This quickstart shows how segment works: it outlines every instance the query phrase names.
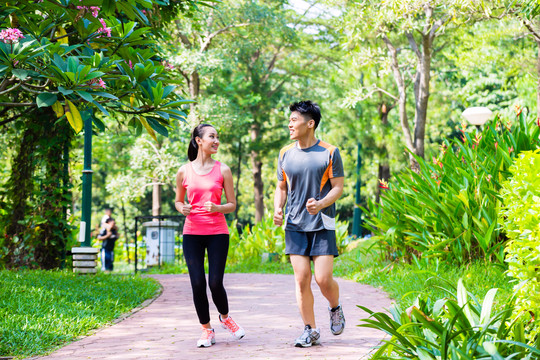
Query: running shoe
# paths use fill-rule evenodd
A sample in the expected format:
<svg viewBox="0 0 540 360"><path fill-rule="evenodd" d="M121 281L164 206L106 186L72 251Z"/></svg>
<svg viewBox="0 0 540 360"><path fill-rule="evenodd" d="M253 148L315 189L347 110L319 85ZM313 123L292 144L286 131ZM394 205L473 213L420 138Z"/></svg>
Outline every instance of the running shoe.
<svg viewBox="0 0 540 360"><path fill-rule="evenodd" d="M343 331L345 326L345 318L343 312L342 306L338 305L336 308L332 309L330 307L328 308L330 316L330 327L332 334L336 335L340 335Z"/></svg>
<svg viewBox="0 0 540 360"><path fill-rule="evenodd" d="M298 338L295 341L295 346L298 347L309 347L313 345L319 345L320 343L320 332L318 328L316 329L312 329L310 325L305 325L304 331L302 335Z"/></svg>
<svg viewBox="0 0 540 360"><path fill-rule="evenodd" d="M214 344L215 344L215 333L214 329L212 329L202 328L202 333L200 338L197 342L197 347L209 347Z"/></svg>
<svg viewBox="0 0 540 360"><path fill-rule="evenodd" d="M243 338L245 336L245 332L243 328L241 327L229 316L224 320L222 320L221 315L219 315L219 319L222 325L222 327L230 332L234 338L238 340Z"/></svg>

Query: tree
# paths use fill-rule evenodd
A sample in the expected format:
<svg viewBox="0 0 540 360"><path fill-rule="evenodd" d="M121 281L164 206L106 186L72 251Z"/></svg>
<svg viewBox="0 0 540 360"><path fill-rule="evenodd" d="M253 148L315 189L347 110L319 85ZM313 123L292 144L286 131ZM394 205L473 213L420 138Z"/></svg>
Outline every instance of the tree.
<svg viewBox="0 0 540 360"><path fill-rule="evenodd" d="M102 116L113 116L123 119L141 133L143 128L156 138L156 132L165 135L170 121L183 121L186 115L180 107L189 102L175 93L175 86L167 85L171 76L170 67L160 56L156 44L162 22L166 22L180 9L190 9L195 3L189 0L170 2L136 0L132 2L90 1L70 2L66 0L18 1L6 3L0 10L0 87L0 126L17 126L22 133L19 150L14 160L12 173L2 201L11 211L2 221L5 226L2 242L7 251L5 258L9 266L21 265L40 266L49 268L58 266L70 234L64 210L69 197L67 182L60 183L66 172L56 171L47 174L46 180L63 186L58 192L52 187L36 186L32 178L38 164L34 161L36 154L52 169L62 169L62 163L67 161L71 132L69 126L77 133L81 131L85 121L92 121L97 128L104 129ZM37 216L30 204L38 198L49 211ZM58 134L66 135L56 149L50 144ZM38 256L35 251L41 244L47 256ZM51 156L42 156L46 149L55 149ZM50 189L42 196L37 196L37 190ZM64 239L54 244L43 239L59 239Z"/></svg>
<svg viewBox="0 0 540 360"><path fill-rule="evenodd" d="M437 42L438 38L463 21L474 21L471 8L468 4L458 1L412 1L389 1L381 4L370 2L357 3L351 7L351 12L347 13L346 28L348 32L358 39L362 39L366 34L372 31L383 41L389 62L397 89L397 104L401 127L406 145L410 152L410 163L412 168L418 168L413 154L424 158L425 148L425 134L433 59L445 45ZM414 124L412 132L407 111L408 95L408 88L412 82L413 87L414 101Z"/></svg>

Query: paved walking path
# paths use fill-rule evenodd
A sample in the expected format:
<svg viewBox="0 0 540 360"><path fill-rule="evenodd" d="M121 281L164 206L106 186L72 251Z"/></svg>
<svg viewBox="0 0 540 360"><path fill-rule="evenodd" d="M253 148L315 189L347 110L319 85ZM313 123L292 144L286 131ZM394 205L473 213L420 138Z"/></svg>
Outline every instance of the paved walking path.
<svg viewBox="0 0 540 360"><path fill-rule="evenodd" d="M219 327L216 310L210 299L212 324L216 330L216 345L209 348L196 348L196 342L200 334L198 321L193 304L188 275L153 275L163 286L163 293L148 306L124 320L68 345L45 357L38 359L56 360L139 359L173 360L224 359L267 359L271 360L294 359L363 359L383 337L383 333L375 330L356 326L368 315L355 305L362 305L378 311L388 307L391 303L385 293L372 287L341 279L337 279L340 286L341 300L347 322L343 335L333 336L330 332L326 301L313 281L317 326L321 328L321 345L308 348L294 348L293 341L302 331L302 323L295 300L294 279L292 275L254 274L225 274L225 286L228 292L231 316L246 329L246 335L241 341L233 341L226 330Z"/></svg>

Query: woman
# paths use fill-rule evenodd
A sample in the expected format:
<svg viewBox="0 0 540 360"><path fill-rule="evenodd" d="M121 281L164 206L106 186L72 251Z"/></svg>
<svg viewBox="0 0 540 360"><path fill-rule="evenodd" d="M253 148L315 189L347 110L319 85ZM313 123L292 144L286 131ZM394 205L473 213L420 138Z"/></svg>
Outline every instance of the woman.
<svg viewBox="0 0 540 360"><path fill-rule="evenodd" d="M110 217L105 221L104 227L101 231L97 238L100 241L102 241L101 251L102 271L107 272L113 271L114 253L114 249L115 243L118 238L118 230L114 219Z"/></svg>
<svg viewBox="0 0 540 360"><path fill-rule="evenodd" d="M219 319L222 325L226 329L237 339L241 339L245 334L244 330L228 315L229 310L227 296L223 283L223 279L229 244L229 233L224 214L234 212L236 205L232 174L228 166L211 158L216 153L219 145L219 140L217 132L214 127L208 124L200 124L193 131L188 150L188 157L190 162L179 169L176 180L176 199L175 206L177 210L186 216L183 232L183 248L191 283L196 311L203 330L201 337L197 343L197 347L208 347L215 343L215 333L210 323L209 304L206 292L206 281L204 267L205 250L208 252L209 278L209 286L212 294L212 298L220 314ZM221 200L223 189L227 200L225 204L221 204ZM185 196L187 191L188 203L185 203Z"/></svg>

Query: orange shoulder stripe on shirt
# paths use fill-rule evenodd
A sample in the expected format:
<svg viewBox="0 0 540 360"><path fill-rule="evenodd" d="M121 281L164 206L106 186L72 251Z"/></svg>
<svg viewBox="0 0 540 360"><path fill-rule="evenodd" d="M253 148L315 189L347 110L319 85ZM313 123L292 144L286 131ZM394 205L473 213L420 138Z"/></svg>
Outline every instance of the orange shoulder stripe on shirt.
<svg viewBox="0 0 540 360"><path fill-rule="evenodd" d="M281 149L279 154L279 158L282 159L285 153L289 150L295 146L295 143L292 143L286 146Z"/></svg>
<svg viewBox="0 0 540 360"><path fill-rule="evenodd" d="M334 146L323 141L320 141L319 144L321 146L328 150L330 153L330 160L329 165L326 171L325 170L325 175L323 176L323 180L321 186L321 190L328 178L333 178L334 176L333 172L332 159L333 154L336 149L336 146Z"/></svg>

